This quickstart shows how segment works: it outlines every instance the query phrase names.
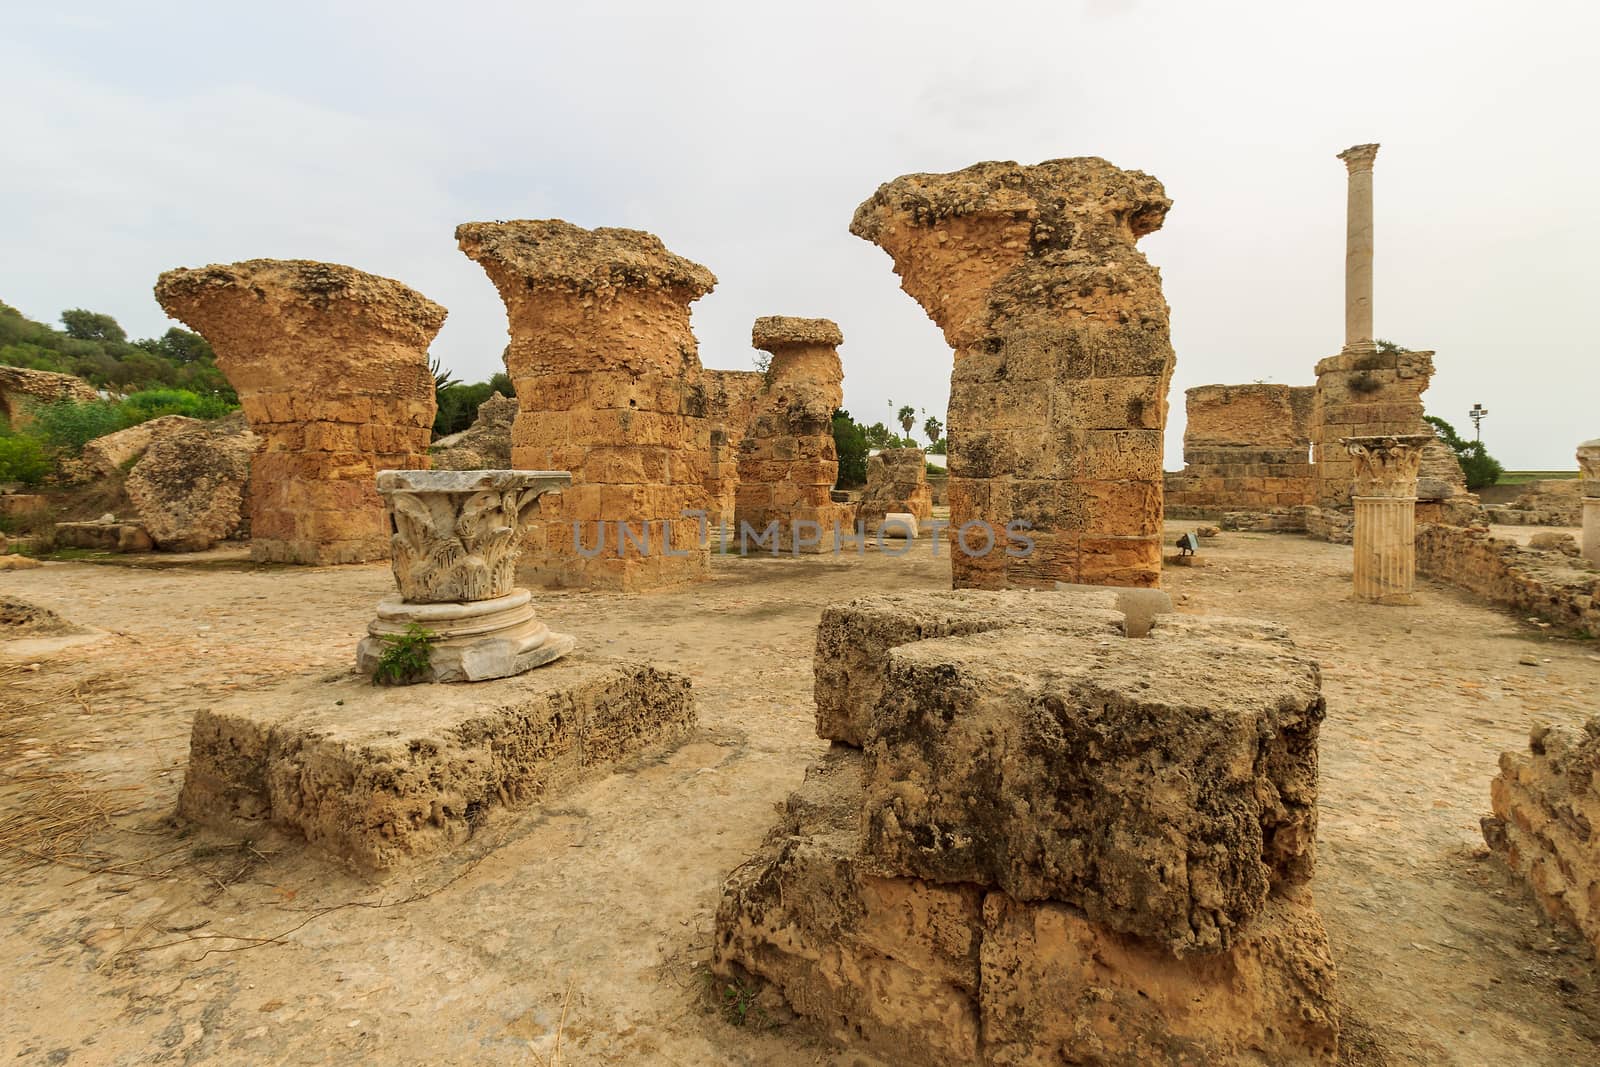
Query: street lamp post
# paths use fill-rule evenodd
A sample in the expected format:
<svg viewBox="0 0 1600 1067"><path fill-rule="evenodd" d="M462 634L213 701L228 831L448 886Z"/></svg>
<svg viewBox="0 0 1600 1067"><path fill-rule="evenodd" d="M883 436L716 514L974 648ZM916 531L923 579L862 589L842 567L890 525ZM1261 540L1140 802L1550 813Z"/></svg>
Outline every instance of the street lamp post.
<svg viewBox="0 0 1600 1067"><path fill-rule="evenodd" d="M1489 414L1488 409L1484 408L1481 404L1475 403L1469 413L1475 428L1475 439L1481 442L1481 420Z"/></svg>

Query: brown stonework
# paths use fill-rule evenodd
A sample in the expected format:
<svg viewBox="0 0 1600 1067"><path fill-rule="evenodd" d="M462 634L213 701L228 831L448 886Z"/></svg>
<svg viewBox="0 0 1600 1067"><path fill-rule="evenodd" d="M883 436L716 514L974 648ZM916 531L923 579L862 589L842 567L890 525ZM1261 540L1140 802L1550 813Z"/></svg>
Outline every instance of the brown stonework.
<svg viewBox="0 0 1600 1067"><path fill-rule="evenodd" d="M858 511L858 517L869 531L889 513L912 514L920 525L932 517L932 493L926 474L927 460L922 449L913 447L881 450L867 459L867 482Z"/></svg>
<svg viewBox="0 0 1600 1067"><path fill-rule="evenodd" d="M955 587L1052 587L1056 581L1138 586L1158 585L1161 565L1162 446L1167 390L1174 360L1158 272L1135 247L1137 239L1159 228L1171 203L1156 179L1091 157L1029 165L989 162L948 174L909 174L883 186L856 211L850 232L881 246L892 257L903 288L923 306L955 351L949 411L950 508L953 527L982 520L998 532L1012 522L1032 524L1034 547L1028 554L970 554L951 546Z"/></svg>
<svg viewBox="0 0 1600 1067"><path fill-rule="evenodd" d="M713 527L734 527L736 494L739 483L739 449L756 415L758 404L766 383L766 376L762 371L708 370L701 372L707 398L707 417L709 425L710 468L706 486L709 499L710 522Z"/></svg>
<svg viewBox="0 0 1600 1067"><path fill-rule="evenodd" d="M692 512L707 512L710 451L706 396L688 305L712 289L716 280L708 269L669 252L656 236L637 230L610 228L587 230L560 220L464 223L455 230L460 249L483 267L505 301L512 339L505 359L521 405L512 430L512 464L519 469L571 471L572 487L542 503L543 512L530 523L520 574L524 583L633 591L704 579L710 555Z"/></svg>
<svg viewBox="0 0 1600 1067"><path fill-rule="evenodd" d="M834 545L834 524L846 525L848 510L832 502L830 495L838 476L838 457L832 433L832 414L842 403L842 368L835 348L843 341L838 325L827 319L769 316L756 319L752 331L753 347L772 353L767 386L754 402L756 414L739 449L735 523L759 533L776 523L779 549L818 552Z"/></svg>
<svg viewBox="0 0 1600 1067"><path fill-rule="evenodd" d="M89 382L71 375L4 365L0 365L0 424L18 428L31 421L30 408L66 400L85 402L99 399L99 394Z"/></svg>
<svg viewBox="0 0 1600 1067"><path fill-rule="evenodd" d="M1316 503L1322 507L1349 507L1355 471L1352 458L1340 444L1341 438L1396 436L1434 433L1424 421L1421 394L1426 390L1434 370L1432 351L1392 351L1348 352L1321 360L1316 366L1317 378L1313 424L1313 455L1317 476Z"/></svg>
<svg viewBox="0 0 1600 1067"><path fill-rule="evenodd" d="M398 282L339 265L300 260L255 260L164 272L154 290L157 299L168 313L202 334L215 350L217 363L236 390L251 428L264 442L251 463L251 558L260 561L324 564L383 559L389 555L389 523L373 482L377 469L424 469L436 401L426 350L445 319L445 309Z"/></svg>
<svg viewBox="0 0 1600 1067"><path fill-rule="evenodd" d="M1311 424L1314 388L1267 384L1199 386L1186 391L1187 422L1184 438L1185 471L1167 478L1165 503L1168 508L1263 510L1293 507L1311 503L1316 478L1310 459Z"/></svg>

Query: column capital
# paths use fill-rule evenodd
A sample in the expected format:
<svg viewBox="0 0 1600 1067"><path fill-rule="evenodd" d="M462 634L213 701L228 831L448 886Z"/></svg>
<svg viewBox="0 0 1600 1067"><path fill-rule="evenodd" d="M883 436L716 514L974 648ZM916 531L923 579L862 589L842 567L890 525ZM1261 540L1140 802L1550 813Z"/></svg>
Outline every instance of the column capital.
<svg viewBox="0 0 1600 1067"><path fill-rule="evenodd" d="M1362 171L1371 171L1380 145L1376 143L1356 145L1346 149L1336 157L1346 162L1348 171L1353 174Z"/></svg>
<svg viewBox="0 0 1600 1067"><path fill-rule="evenodd" d="M1424 446L1436 438L1431 434L1343 437L1340 440L1354 460L1353 497L1415 499L1419 470Z"/></svg>
<svg viewBox="0 0 1600 1067"><path fill-rule="evenodd" d="M1600 497L1600 438L1580 443L1575 454L1580 467L1582 481L1582 495L1586 497Z"/></svg>

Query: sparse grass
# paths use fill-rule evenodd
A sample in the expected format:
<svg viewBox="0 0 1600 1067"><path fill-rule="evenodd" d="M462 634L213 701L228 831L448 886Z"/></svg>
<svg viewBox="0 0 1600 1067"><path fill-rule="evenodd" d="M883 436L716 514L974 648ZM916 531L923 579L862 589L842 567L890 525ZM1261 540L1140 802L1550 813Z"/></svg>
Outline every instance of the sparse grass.
<svg viewBox="0 0 1600 1067"><path fill-rule="evenodd" d="M1576 479L1580 474L1576 471L1533 471L1506 471L1498 480L1497 484L1505 485L1510 484L1524 484L1537 481L1552 480L1563 480Z"/></svg>
<svg viewBox="0 0 1600 1067"><path fill-rule="evenodd" d="M708 999L721 1017L731 1025L743 1027L753 1025L763 1029L775 1028L777 1024L756 1001L760 988L754 983L736 977L716 975L709 967L702 972Z"/></svg>

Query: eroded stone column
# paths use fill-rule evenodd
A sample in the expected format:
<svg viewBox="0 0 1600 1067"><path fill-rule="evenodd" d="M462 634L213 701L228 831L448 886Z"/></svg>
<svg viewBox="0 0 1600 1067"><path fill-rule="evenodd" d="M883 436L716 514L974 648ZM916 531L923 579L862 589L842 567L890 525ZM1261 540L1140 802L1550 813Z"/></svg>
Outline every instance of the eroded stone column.
<svg viewBox="0 0 1600 1067"><path fill-rule="evenodd" d="M698 580L707 574L709 554L699 521L685 512L705 513L711 459L705 395L688 306L716 285L710 270L669 252L658 238L644 231L610 228L587 230L558 219L463 224L455 231L461 250L483 267L506 303L511 339L506 360L521 405L512 430L512 464L519 469L570 470L573 484L530 523L523 569L529 581L570 587L638 590Z"/></svg>
<svg viewBox="0 0 1600 1067"><path fill-rule="evenodd" d="M1346 163L1348 175L1346 276L1345 285L1345 351L1375 351L1373 328L1373 263L1374 241L1373 206L1373 168L1379 144L1362 144L1347 149L1337 157Z"/></svg>
<svg viewBox="0 0 1600 1067"><path fill-rule="evenodd" d="M842 403L842 367L835 348L842 343L842 332L832 320L778 316L756 318L752 332L752 345L771 354L767 387L757 401L757 413L739 449L735 518L741 532L746 525L759 534L775 524L780 551L820 552L832 549L835 522L842 522L846 510L831 502L830 495L838 476L838 457L832 433L832 414Z"/></svg>
<svg viewBox="0 0 1600 1067"><path fill-rule="evenodd" d="M1354 590L1356 599L1381 604L1402 605L1415 603L1415 509L1418 475L1423 449L1432 435L1345 438L1342 442L1355 462L1354 503Z"/></svg>
<svg viewBox="0 0 1600 1067"><path fill-rule="evenodd" d="M217 363L237 392L251 429L264 440L251 465L251 553L256 561L327 564L388 558L390 528L373 480L377 470L426 468L436 398L426 350L445 319L446 310L399 282L340 265L298 260L254 260L164 272L155 287L156 298L168 313L202 334L215 350Z"/></svg>
<svg viewBox="0 0 1600 1067"><path fill-rule="evenodd" d="M1577 454L1582 480L1581 492L1583 501L1581 550L1583 558L1600 567L1600 438L1586 442L1578 447Z"/></svg>
<svg viewBox="0 0 1600 1067"><path fill-rule="evenodd" d="M890 513L911 514L919 524L929 522L932 514L932 493L926 477L927 456L920 447L884 449L867 458L867 481L857 513L858 518L870 533Z"/></svg>
<svg viewBox="0 0 1600 1067"><path fill-rule="evenodd" d="M950 174L909 174L882 186L856 212L850 231L890 253L903 287L942 329L955 354L948 422L953 583L957 587L1053 587L1057 581L1130 586L1157 586L1161 568L1162 446L1167 391L1174 360L1159 273L1134 246L1139 238L1159 228L1171 203L1157 179L1091 157L1049 161L1031 167L990 161ZM1006 534L1012 524L1031 526L1031 546Z"/></svg>

